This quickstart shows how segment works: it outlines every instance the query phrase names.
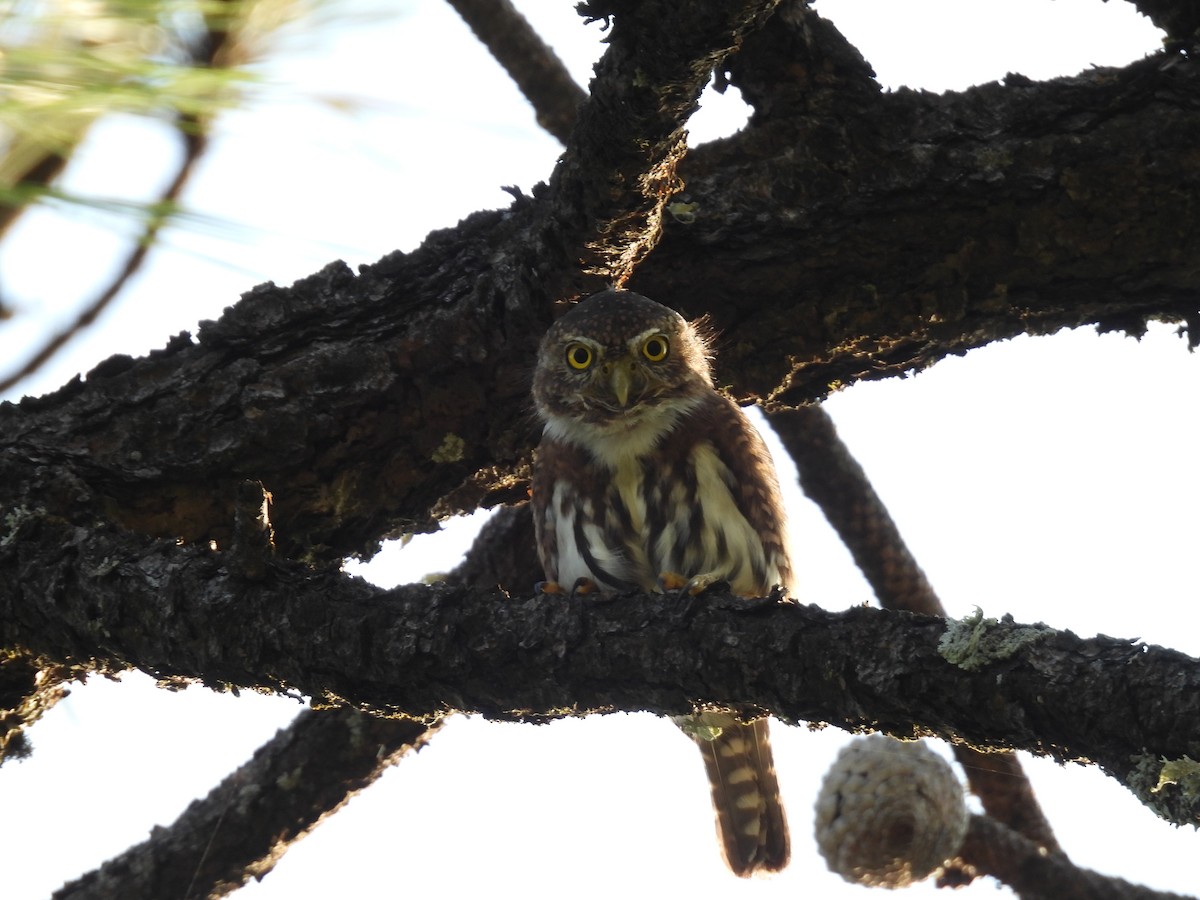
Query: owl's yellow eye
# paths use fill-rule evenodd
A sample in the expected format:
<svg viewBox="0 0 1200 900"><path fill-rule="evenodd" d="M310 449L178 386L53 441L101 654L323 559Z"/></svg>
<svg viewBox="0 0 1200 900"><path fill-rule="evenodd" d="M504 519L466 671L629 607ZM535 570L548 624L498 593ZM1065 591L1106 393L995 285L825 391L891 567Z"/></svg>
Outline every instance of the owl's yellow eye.
<svg viewBox="0 0 1200 900"><path fill-rule="evenodd" d="M593 360L593 355L591 350L586 345L579 343L572 343L567 347L566 354L566 359L571 368L580 371L587 369L591 364Z"/></svg>
<svg viewBox="0 0 1200 900"><path fill-rule="evenodd" d="M668 353L669 345L667 337L660 334L652 336L645 341L642 350L645 357L652 362L659 362L666 358Z"/></svg>

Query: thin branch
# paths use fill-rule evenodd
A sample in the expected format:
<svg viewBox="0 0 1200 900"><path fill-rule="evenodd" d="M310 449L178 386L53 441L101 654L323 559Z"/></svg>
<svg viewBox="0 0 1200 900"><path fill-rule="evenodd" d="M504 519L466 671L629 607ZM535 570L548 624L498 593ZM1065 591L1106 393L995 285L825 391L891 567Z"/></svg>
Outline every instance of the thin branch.
<svg viewBox="0 0 1200 900"><path fill-rule="evenodd" d="M72 322L48 338L19 368L0 379L0 392L6 392L41 368L70 341L95 322L141 269L161 230L166 225L197 165L209 145L208 134L211 123L210 117L180 111L175 117L175 129L181 141L182 154L172 177L154 202L147 206L147 219L136 241L107 285L81 309ZM196 67L225 68L241 63L248 52L238 38L238 30L229 28L229 10L248 16L249 8L238 11L238 0L223 0L222 4L206 11L208 26L189 46L189 64ZM46 184L60 173L66 162L66 158L47 157L46 164L33 173L31 185ZM12 212L9 219L0 219L0 232L16 214L18 210Z"/></svg>
<svg viewBox="0 0 1200 900"><path fill-rule="evenodd" d="M151 837L53 893L54 900L108 900L115 897L178 898L185 900L223 897L249 881L267 874L289 848L366 787L407 752L420 749L439 728L410 721L372 717L350 709L320 711L306 710L203 798L192 803L170 827L153 829Z"/></svg>
<svg viewBox="0 0 1200 900"><path fill-rule="evenodd" d="M837 433L833 420L822 407L813 406L767 412L768 421L797 465L800 483L804 491L822 510L851 553L884 608L945 618L945 609L859 463ZM954 753L988 814L1054 853L1062 850L1017 757L1011 753L986 753L964 744L954 744Z"/></svg>
<svg viewBox="0 0 1200 900"><path fill-rule="evenodd" d="M551 47L543 41L525 18L509 0L447 0L517 85L532 107L539 125L565 145L576 120L578 108L587 98L587 93L575 83L567 69Z"/></svg>
<svg viewBox="0 0 1200 900"><path fill-rule="evenodd" d="M1060 854L1046 854L1037 842L1031 841L987 816L971 814L966 838L960 852L961 859L979 873L995 877L1023 896L1053 897L1057 900L1190 900L1189 896L1156 890L1075 866Z"/></svg>
<svg viewBox="0 0 1200 900"><path fill-rule="evenodd" d="M0 393L9 390L44 366L62 347L88 327L108 308L142 266L160 231L169 220L169 216L160 210L169 208L177 201L207 145L207 137L199 132L180 129L184 152L173 177L154 204L156 210L151 212L134 246L107 285L79 312L71 323L51 336L18 368L0 380Z"/></svg>
<svg viewBox="0 0 1200 900"><path fill-rule="evenodd" d="M67 164L69 157L63 151L53 150L46 150L37 161L24 172L12 189L14 193L22 189L33 192L46 187L60 174ZM29 203L0 203L0 237L5 236L11 227L25 210L29 208Z"/></svg>

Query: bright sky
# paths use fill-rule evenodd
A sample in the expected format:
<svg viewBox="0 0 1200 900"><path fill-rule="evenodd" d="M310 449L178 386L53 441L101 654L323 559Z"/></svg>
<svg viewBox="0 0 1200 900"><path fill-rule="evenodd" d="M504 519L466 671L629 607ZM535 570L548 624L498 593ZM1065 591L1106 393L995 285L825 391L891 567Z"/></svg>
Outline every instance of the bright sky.
<svg viewBox="0 0 1200 900"><path fill-rule="evenodd" d="M1138 341L1088 330L986 347L913 378L855 386L827 404L953 615L972 611L1161 643L1199 656L1194 568L1200 484L1193 478L1200 362L1165 325ZM42 394L115 352L142 354L225 307L258 281L292 282L337 257L367 263L479 208L507 205L499 185L530 186L547 177L561 148L540 132L515 88L442 2L330 1L315 28L295 27L260 70L267 84L250 110L228 114L185 200L208 220L173 230L119 307L22 389ZM403 762L289 853L271 875L237 895L246 898L378 897L522 892L523 896L866 896L826 872L811 843L812 806L822 774L846 735L775 726L776 758L791 817L795 862L770 880L739 882L720 863L700 758L674 727L648 716L613 716L532 728L457 718L419 755ZM240 763L299 709L289 700L156 690L144 676L80 687L33 731L34 759L0 768L0 846L5 848L5 900L37 899L164 825ZM1158 47L1158 34L1127 3L1090 0L819 1L818 7L858 45L887 85L953 90L1017 71L1038 79L1136 59ZM1033 782L1065 847L1077 862L1164 889L1195 891L1196 834L1162 824L1118 785L1093 769L1029 760ZM114 258L113 222L43 211L28 216L0 250L4 295L23 315L0 328L0 361L16 360L46 329L67 318ZM154 124L124 119L99 126L69 176L72 186L109 196L151 197L174 150L168 135ZM838 609L870 600L870 593L818 513L799 495L791 503L805 600ZM583 84L601 48L599 26L583 27L568 3L518 2ZM383 553L369 574L384 585L452 567L474 524L452 523L447 532ZM736 129L745 115L736 98L711 95L692 126L696 141ZM971 896L996 897L993 885L980 883Z"/></svg>

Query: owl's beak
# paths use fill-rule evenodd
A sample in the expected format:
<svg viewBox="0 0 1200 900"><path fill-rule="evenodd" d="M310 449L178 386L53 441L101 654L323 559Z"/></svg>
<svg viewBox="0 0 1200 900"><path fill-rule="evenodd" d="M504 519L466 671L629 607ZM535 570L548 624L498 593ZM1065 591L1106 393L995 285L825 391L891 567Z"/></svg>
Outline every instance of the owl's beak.
<svg viewBox="0 0 1200 900"><path fill-rule="evenodd" d="M637 384L635 392L635 383L643 380L636 368L634 359L624 358L614 362L609 376L609 385L617 401L619 409L628 409L631 391L635 393L635 399L645 385Z"/></svg>

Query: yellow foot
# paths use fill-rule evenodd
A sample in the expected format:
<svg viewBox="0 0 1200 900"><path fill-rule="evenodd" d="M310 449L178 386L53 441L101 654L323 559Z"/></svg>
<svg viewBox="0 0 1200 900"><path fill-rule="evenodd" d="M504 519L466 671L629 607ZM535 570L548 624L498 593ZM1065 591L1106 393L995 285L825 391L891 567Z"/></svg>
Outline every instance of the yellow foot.
<svg viewBox="0 0 1200 900"><path fill-rule="evenodd" d="M596 583L587 577L581 577L576 580L568 591L560 582L546 581L536 583L534 587L535 593L540 594L571 595L570 596L598 593L600 589Z"/></svg>

